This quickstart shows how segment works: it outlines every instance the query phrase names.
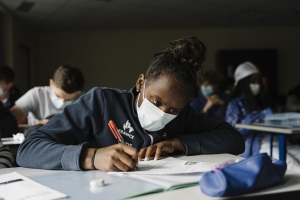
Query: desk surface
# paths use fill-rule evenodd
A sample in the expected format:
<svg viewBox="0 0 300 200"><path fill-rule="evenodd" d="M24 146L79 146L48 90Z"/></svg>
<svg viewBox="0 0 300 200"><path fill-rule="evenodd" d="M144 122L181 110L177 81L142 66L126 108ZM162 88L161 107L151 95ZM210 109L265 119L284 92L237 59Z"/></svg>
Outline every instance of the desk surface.
<svg viewBox="0 0 300 200"><path fill-rule="evenodd" d="M300 173L288 170L282 182L276 186L253 193L236 197L236 198L247 197L247 199L252 199L266 198L266 194L268 197L277 197L284 194L283 198L293 199L292 196L296 194L299 195L300 193ZM202 193L200 189L199 185L191 187L176 190L146 195L133 198L133 199L138 200L169 199L175 200L190 199L188 200L195 199L229 199L227 198L216 198L208 196ZM230 159L236 159L241 157L234 156L229 154L219 154L215 155L210 155L188 156L181 156L177 158L185 160L209 162L221 162ZM33 169L25 168L17 167L19 168L14 168L0 169L0 174L4 174L16 171L17 172L23 175L28 176L47 174L56 173L60 173L64 171ZM72 194L66 192L66 194L72 196ZM67 199L75 199L71 197ZM61 192L65 192L62 189ZM124 190L126 187L124 185ZM89 199L88 197L85 199Z"/></svg>
<svg viewBox="0 0 300 200"><path fill-rule="evenodd" d="M276 133L289 134L300 134L300 129L299 127L291 128L286 128L274 125L275 126L269 125L259 124L236 124L235 127L238 128L250 129L252 130L263 131Z"/></svg>
<svg viewBox="0 0 300 200"><path fill-rule="evenodd" d="M18 145L22 143L24 141L20 140L14 140L13 137L8 137L10 138L1 138L2 143L5 145Z"/></svg>

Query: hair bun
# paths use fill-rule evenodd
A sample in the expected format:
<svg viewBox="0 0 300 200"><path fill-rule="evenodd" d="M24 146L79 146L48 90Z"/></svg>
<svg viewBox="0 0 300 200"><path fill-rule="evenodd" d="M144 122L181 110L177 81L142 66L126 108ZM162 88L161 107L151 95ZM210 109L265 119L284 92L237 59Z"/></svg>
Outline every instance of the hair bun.
<svg viewBox="0 0 300 200"><path fill-rule="evenodd" d="M181 61L179 62L185 63L194 70L197 71L202 68L201 64L205 61L206 57L206 48L204 44L195 37L188 37L184 38L172 41L171 44L174 46L167 49L170 53L172 53L175 59Z"/></svg>

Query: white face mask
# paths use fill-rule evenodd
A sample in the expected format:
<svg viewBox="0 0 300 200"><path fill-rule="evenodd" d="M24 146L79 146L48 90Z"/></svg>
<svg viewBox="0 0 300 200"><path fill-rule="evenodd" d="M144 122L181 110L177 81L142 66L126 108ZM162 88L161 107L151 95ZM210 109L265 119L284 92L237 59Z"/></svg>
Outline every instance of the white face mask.
<svg viewBox="0 0 300 200"><path fill-rule="evenodd" d="M258 84L254 84L250 83L250 88L252 92L253 95L255 96L259 94L260 90L260 85Z"/></svg>
<svg viewBox="0 0 300 200"><path fill-rule="evenodd" d="M56 108L58 109L62 109L66 107L66 106L71 104L73 101L68 101L62 102L64 101L59 98L51 91L50 97L51 101Z"/></svg>
<svg viewBox="0 0 300 200"><path fill-rule="evenodd" d="M1 97L4 93L4 91L1 87L0 89L0 95Z"/></svg>
<svg viewBox="0 0 300 200"><path fill-rule="evenodd" d="M152 131L157 131L163 129L165 126L167 124L177 116L178 115L174 115L166 113L161 110L150 102L145 97L144 90L145 92L145 82L144 84L143 97L143 101L140 107L138 107L138 103L140 95L139 93L138 99L136 105L138 117L141 125L145 130Z"/></svg>

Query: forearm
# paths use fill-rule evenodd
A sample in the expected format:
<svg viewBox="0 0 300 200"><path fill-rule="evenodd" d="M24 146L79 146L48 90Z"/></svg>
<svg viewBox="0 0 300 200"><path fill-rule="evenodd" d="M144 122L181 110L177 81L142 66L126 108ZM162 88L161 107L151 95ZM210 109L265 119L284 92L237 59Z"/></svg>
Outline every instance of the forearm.
<svg viewBox="0 0 300 200"><path fill-rule="evenodd" d="M23 141L18 150L17 155L17 164L23 167L36 168L48 169L65 170L81 170L80 165L80 156L83 150L91 146L87 143L75 145L70 145L60 144L52 138L46 135L40 134L36 131L31 134Z"/></svg>
<svg viewBox="0 0 300 200"><path fill-rule="evenodd" d="M207 113L210 108L212 107L212 103L208 102L207 102L203 108L203 113Z"/></svg>
<svg viewBox="0 0 300 200"><path fill-rule="evenodd" d="M14 105L16 106L12 107L10 111L12 115L16 118L17 121L21 120L23 116L24 117L25 116L18 106Z"/></svg>
<svg viewBox="0 0 300 200"><path fill-rule="evenodd" d="M185 148L185 155L209 154L228 153L237 155L244 151L244 142L242 137L240 133L227 123L222 123L219 127L214 130L200 133L196 134L180 135L179 137L183 144Z"/></svg>

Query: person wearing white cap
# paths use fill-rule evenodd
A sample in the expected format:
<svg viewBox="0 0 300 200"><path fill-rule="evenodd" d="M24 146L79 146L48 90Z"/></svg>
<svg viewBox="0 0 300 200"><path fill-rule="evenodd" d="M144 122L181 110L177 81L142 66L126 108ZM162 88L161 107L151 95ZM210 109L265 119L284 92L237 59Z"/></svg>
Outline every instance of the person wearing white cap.
<svg viewBox="0 0 300 200"><path fill-rule="evenodd" d="M235 82L233 90L227 101L224 103L223 119L234 127L236 123L246 124L263 122L265 115L273 114L273 104L267 95L267 91L263 83L259 69L251 62L248 61L240 64L236 69L234 74ZM245 142L245 151L238 156L246 157L260 153L265 152L269 154L270 153L269 140L269 136L261 132L244 129L237 129L243 137ZM288 146L287 161L288 169L298 171L300 172L300 145L295 145L293 146ZM278 148L274 142L273 147L273 157L278 159Z"/></svg>
<svg viewBox="0 0 300 200"><path fill-rule="evenodd" d="M248 61L247 62L241 63L237 68L235 71L234 75L235 81L235 85L237 85L238 81L250 75L254 74L259 73L259 71L257 67L252 63Z"/></svg>

